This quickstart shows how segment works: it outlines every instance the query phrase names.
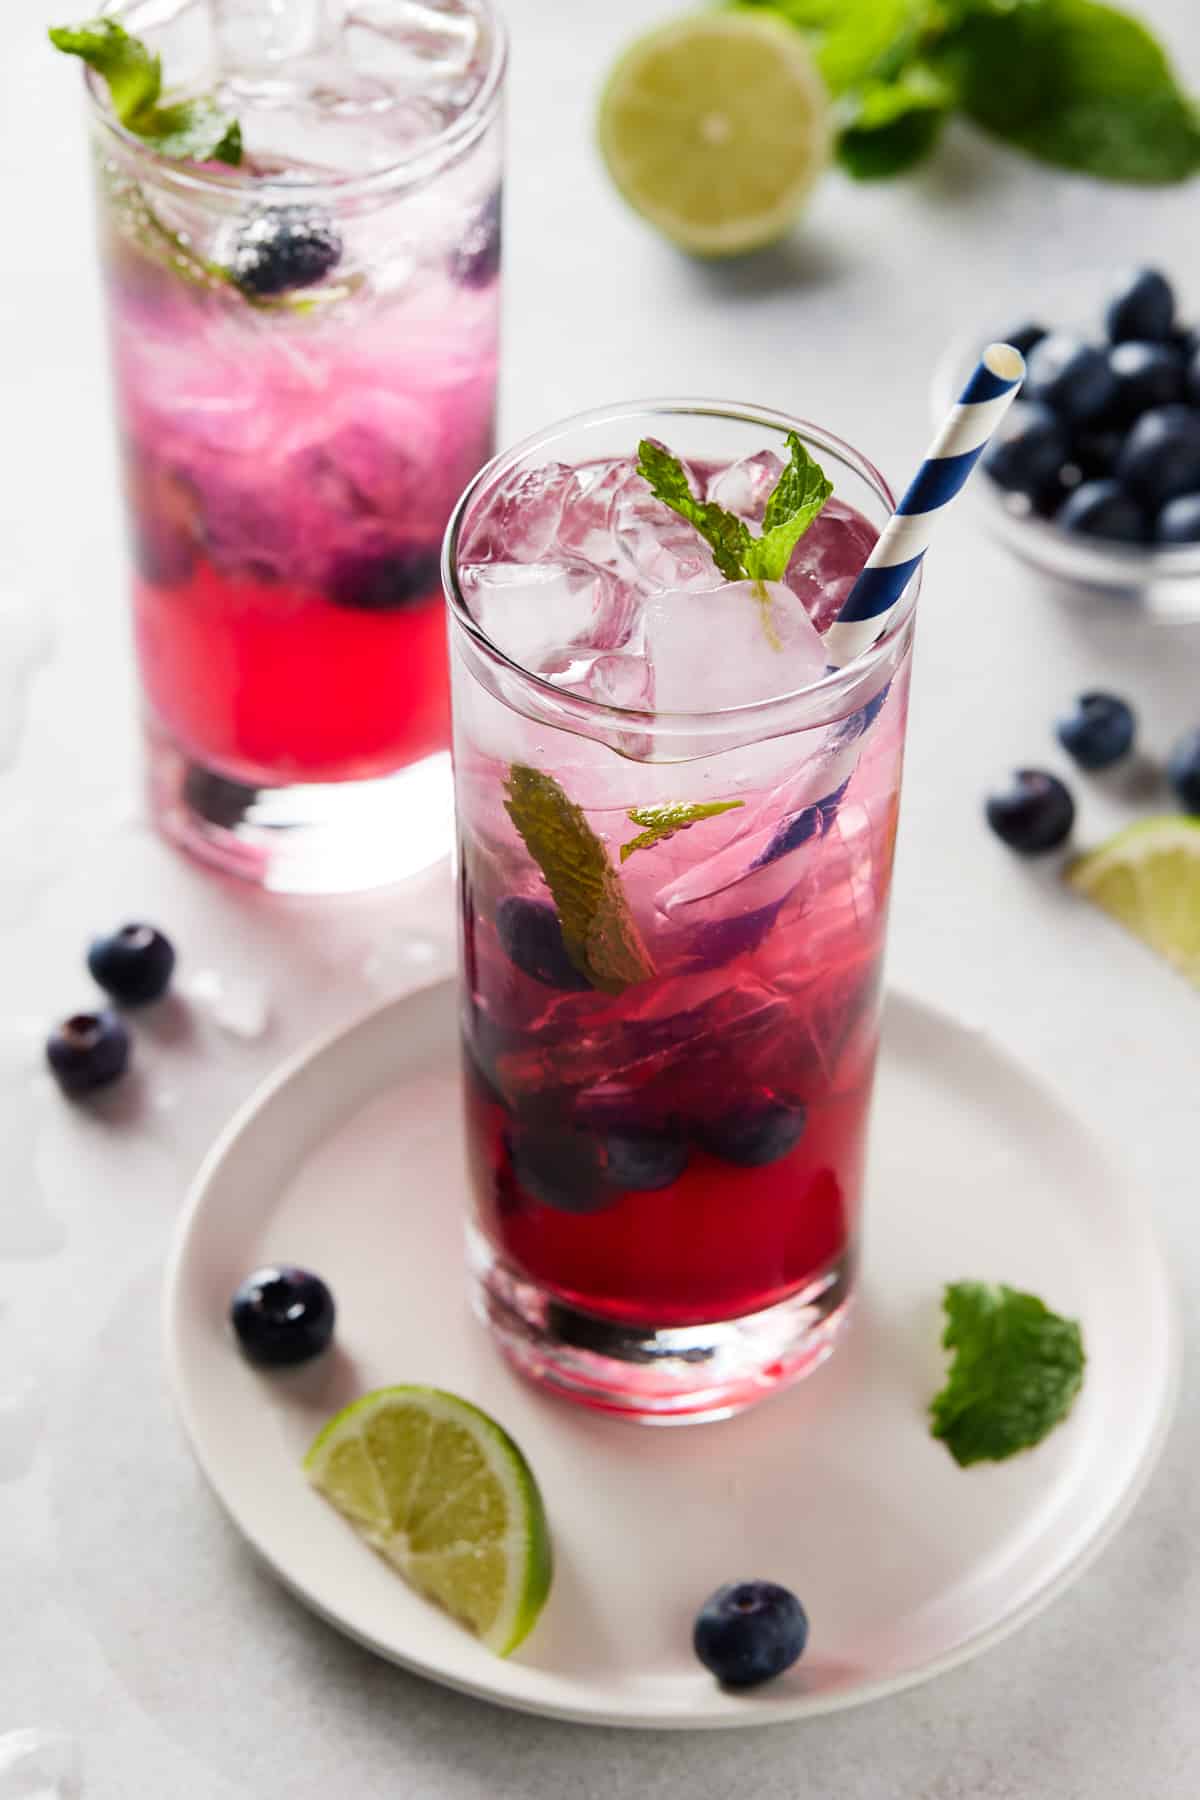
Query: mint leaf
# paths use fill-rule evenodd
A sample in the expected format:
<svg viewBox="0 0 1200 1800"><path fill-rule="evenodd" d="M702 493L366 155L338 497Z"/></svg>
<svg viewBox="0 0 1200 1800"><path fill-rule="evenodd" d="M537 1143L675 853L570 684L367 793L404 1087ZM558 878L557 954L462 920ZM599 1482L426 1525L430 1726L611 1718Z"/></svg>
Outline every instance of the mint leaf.
<svg viewBox="0 0 1200 1800"><path fill-rule="evenodd" d="M538 864L557 907L565 945L573 965L599 989L612 995L652 976L654 971L620 881L604 847L579 808L552 777L525 765L513 764L507 778L505 808L534 861Z"/></svg>
<svg viewBox="0 0 1200 1800"><path fill-rule="evenodd" d="M235 166L241 161L241 137L238 123L210 98L201 97L158 106L162 82L161 60L113 19L97 18L78 26L50 28L49 39L60 51L78 56L106 82L115 115L121 124L166 158L201 162L216 159Z"/></svg>
<svg viewBox="0 0 1200 1800"><path fill-rule="evenodd" d="M945 1386L930 1405L932 1435L944 1441L954 1459L963 1467L984 1460L1002 1460L1039 1443L1069 1412L1082 1384L1085 1360L1080 1326L1051 1312L1038 1297L1003 1285L962 1282L946 1286L943 1303L947 1321L942 1342L954 1355Z"/></svg>
<svg viewBox="0 0 1200 1800"><path fill-rule="evenodd" d="M795 432L789 432L787 437L790 459L768 501L764 514L762 535L757 540L750 536L743 557L743 566L748 577L760 581L781 581L796 543L807 530L833 491L833 486Z"/></svg>
<svg viewBox="0 0 1200 1800"><path fill-rule="evenodd" d="M743 577L743 553L750 534L744 522L715 503L696 500L691 492L686 475L678 459L659 441L647 438L639 442L637 471L649 484L655 497L693 525L710 545L717 568L731 582Z"/></svg>
<svg viewBox="0 0 1200 1800"><path fill-rule="evenodd" d="M743 800L722 802L694 803L679 802L631 809L627 815L632 823L647 827L637 836L620 847L620 859L623 863L638 850L648 848L701 821L743 806Z"/></svg>
<svg viewBox="0 0 1200 1800"><path fill-rule="evenodd" d="M149 114L139 116L133 127L159 154L178 160L206 161L218 160L234 166L240 163L242 150L240 127L237 121L209 98L198 98L155 109Z"/></svg>

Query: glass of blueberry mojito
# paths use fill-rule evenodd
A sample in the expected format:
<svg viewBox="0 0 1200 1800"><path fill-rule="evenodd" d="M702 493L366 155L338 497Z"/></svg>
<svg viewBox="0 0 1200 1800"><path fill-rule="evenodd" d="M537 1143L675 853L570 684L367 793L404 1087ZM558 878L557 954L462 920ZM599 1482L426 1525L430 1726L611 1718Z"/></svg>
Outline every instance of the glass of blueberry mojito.
<svg viewBox="0 0 1200 1800"><path fill-rule="evenodd" d="M133 552L133 603L156 819L169 835L209 861L279 889L351 889L396 879L450 847L449 701L438 563L440 542L455 496L492 453L499 293L503 33L488 0L293 0L271 7L254 0L148 0L89 23L93 44L54 40L90 60L91 118L122 462ZM129 93L157 58L149 102Z"/></svg>
<svg viewBox="0 0 1200 1800"><path fill-rule="evenodd" d="M867 460L828 433L763 409L668 401L574 419L495 460L465 492L447 532L444 571L450 605L467 1135L474 1204L468 1245L476 1303L512 1361L539 1381L596 1407L654 1421L730 1414L805 1374L831 1350L852 1293L905 723L914 589L895 610L879 643L845 668L833 670L823 641L891 508L889 490Z"/></svg>

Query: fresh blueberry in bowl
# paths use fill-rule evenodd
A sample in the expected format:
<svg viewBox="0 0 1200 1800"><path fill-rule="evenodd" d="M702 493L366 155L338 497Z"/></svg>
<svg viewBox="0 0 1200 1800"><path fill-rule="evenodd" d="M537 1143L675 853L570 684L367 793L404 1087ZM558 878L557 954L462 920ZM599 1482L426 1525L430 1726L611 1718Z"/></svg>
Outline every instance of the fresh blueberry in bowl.
<svg viewBox="0 0 1200 1800"><path fill-rule="evenodd" d="M737 1688L754 1687L783 1673L801 1657L807 1644L809 1625L804 1608L793 1592L776 1583L756 1580L730 1583L718 1588L707 1600L696 1617L692 1640L697 1658L725 1686Z"/></svg>
<svg viewBox="0 0 1200 1800"><path fill-rule="evenodd" d="M1097 419L1109 411L1117 394L1117 382L1104 351L1066 331L1055 331L1039 342L1030 355L1024 393L1026 401L1040 403L1070 425L1081 425Z"/></svg>
<svg viewBox="0 0 1200 1800"><path fill-rule="evenodd" d="M47 1062L61 1090L68 1096L77 1097L114 1083L124 1075L129 1061L131 1042L127 1028L114 1012L106 1011L74 1014L63 1021L50 1033L45 1046Z"/></svg>
<svg viewBox="0 0 1200 1800"><path fill-rule="evenodd" d="M1169 344L1127 340L1114 345L1108 356L1109 367L1116 381L1116 390L1112 406L1113 417L1129 422L1146 411L1176 402L1183 397L1186 371L1184 361L1177 349Z"/></svg>
<svg viewBox="0 0 1200 1800"><path fill-rule="evenodd" d="M341 260L343 245L333 221L321 208L308 205L285 205L257 210L239 226L229 263L232 281L247 294L256 298L273 297L315 284L332 271Z"/></svg>
<svg viewBox="0 0 1200 1800"><path fill-rule="evenodd" d="M1179 496L1167 503L1155 519L1154 534L1156 542L1163 545L1184 545L1200 543L1200 491Z"/></svg>
<svg viewBox="0 0 1200 1800"><path fill-rule="evenodd" d="M1127 702L1117 696L1103 692L1093 691L1079 695L1073 711L1060 718L1055 727L1058 739L1063 747L1082 768L1092 770L1107 768L1127 755L1133 746L1136 729L1135 715Z"/></svg>
<svg viewBox="0 0 1200 1800"><path fill-rule="evenodd" d="M591 985L574 965L567 951L558 912L551 903L527 897L511 895L501 899L496 908L495 923L500 944L509 960L526 975L546 986L566 991L585 991Z"/></svg>
<svg viewBox="0 0 1200 1800"><path fill-rule="evenodd" d="M1168 778L1183 811L1200 817L1200 728L1187 734L1175 744L1168 759L1167 768Z"/></svg>
<svg viewBox="0 0 1200 1800"><path fill-rule="evenodd" d="M1047 406L1020 399L1010 407L983 455L982 466L994 482L1007 491L1033 496L1055 477L1071 451L1066 427Z"/></svg>
<svg viewBox="0 0 1200 1800"><path fill-rule="evenodd" d="M1193 405L1200 405L1200 346L1191 351L1188 357L1187 367L1185 380L1187 397Z"/></svg>
<svg viewBox="0 0 1200 1800"><path fill-rule="evenodd" d="M1073 490L1055 513L1055 520L1064 530L1110 541L1131 544L1145 543L1147 535L1146 517L1140 505L1115 479L1100 479L1083 482Z"/></svg>
<svg viewBox="0 0 1200 1800"><path fill-rule="evenodd" d="M711 1121L698 1132L698 1140L707 1151L723 1160L745 1167L767 1166L791 1153L803 1135L807 1120L806 1108L800 1103L787 1103L776 1097L762 1096Z"/></svg>
<svg viewBox="0 0 1200 1800"><path fill-rule="evenodd" d="M322 590L331 603L346 609L375 613L398 611L436 595L440 578L440 550L436 544L389 548L385 551L348 553L339 559L326 576Z"/></svg>
<svg viewBox="0 0 1200 1800"><path fill-rule="evenodd" d="M292 1265L270 1265L255 1270L238 1286L230 1305L230 1320L241 1349L249 1360L261 1366L291 1366L310 1360L325 1350L333 1337L336 1307L330 1289L318 1275Z"/></svg>
<svg viewBox="0 0 1200 1800"><path fill-rule="evenodd" d="M985 805L986 818L992 830L1010 848L1024 855L1036 855L1056 849L1066 841L1073 827L1075 815L1074 801L1065 784L1054 775L1041 770L1021 769L1014 773L1010 786L989 796Z"/></svg>
<svg viewBox="0 0 1200 1800"><path fill-rule="evenodd" d="M1183 404L1173 404L1144 413L1132 427L1116 464L1116 477L1132 495L1155 512L1182 495L1200 490L1200 413Z"/></svg>
<svg viewBox="0 0 1200 1800"><path fill-rule="evenodd" d="M1169 339L1174 321L1175 299L1170 283L1160 271L1149 268L1139 268L1123 275L1111 291L1104 310L1105 329L1111 342L1118 343L1126 340L1161 341Z"/></svg>
<svg viewBox="0 0 1200 1800"><path fill-rule="evenodd" d="M113 999L127 1006L143 1005L159 999L168 989L177 957L169 939L155 927L144 923L128 923L112 933L94 940L88 951L87 965L94 979Z"/></svg>
<svg viewBox="0 0 1200 1800"><path fill-rule="evenodd" d="M1124 440L1122 431L1101 425L1081 428L1071 435L1068 461L1085 481L1111 476Z"/></svg>

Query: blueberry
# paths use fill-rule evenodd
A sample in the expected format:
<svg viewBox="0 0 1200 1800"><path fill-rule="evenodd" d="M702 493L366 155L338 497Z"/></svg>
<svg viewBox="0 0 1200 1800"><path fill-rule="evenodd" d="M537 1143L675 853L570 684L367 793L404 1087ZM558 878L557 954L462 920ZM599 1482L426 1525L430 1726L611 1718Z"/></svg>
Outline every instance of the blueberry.
<svg viewBox="0 0 1200 1800"><path fill-rule="evenodd" d="M993 480L1005 490L1032 495L1054 476L1068 454L1068 438L1063 426L1047 407L1020 401L1012 405L997 429L982 459L982 466Z"/></svg>
<svg viewBox="0 0 1200 1800"><path fill-rule="evenodd" d="M613 1133L604 1140L607 1157L605 1177L609 1187L638 1192L656 1191L668 1187L683 1174L689 1159L689 1148L682 1139L647 1133Z"/></svg>
<svg viewBox="0 0 1200 1800"><path fill-rule="evenodd" d="M1024 390L1026 401L1044 404L1055 414L1071 424L1086 424L1107 412L1114 401L1117 385L1105 352L1068 333L1054 332L1039 342L1031 353Z"/></svg>
<svg viewBox="0 0 1200 1800"><path fill-rule="evenodd" d="M567 952L558 913L551 903L518 896L506 896L497 905L495 922L498 937L505 954L525 974L549 987L570 991L585 991L591 986L588 980L576 969Z"/></svg>
<svg viewBox="0 0 1200 1800"><path fill-rule="evenodd" d="M157 1000L167 990L175 965L175 951L166 936L154 927L141 923L125 924L113 934L95 939L88 952L87 965L95 981L118 1002L133 1006Z"/></svg>
<svg viewBox="0 0 1200 1800"><path fill-rule="evenodd" d="M1068 838L1074 823L1075 807L1070 792L1058 778L1044 771L1024 769L1015 772L1011 787L988 797L985 810L988 822L994 832L1012 849L1026 855L1038 854L1057 848Z"/></svg>
<svg viewBox="0 0 1200 1800"><path fill-rule="evenodd" d="M1147 535L1147 524L1141 507L1114 479L1085 481L1072 491L1055 514L1056 521L1064 530L1109 541L1125 543L1144 543Z"/></svg>
<svg viewBox="0 0 1200 1800"><path fill-rule="evenodd" d="M723 1585L706 1600L695 1621L693 1643L698 1660L726 1687L751 1687L781 1674L801 1657L807 1642L809 1626L804 1609L794 1594L778 1584L762 1581L745 1581Z"/></svg>
<svg viewBox="0 0 1200 1800"><path fill-rule="evenodd" d="M1033 321L1026 321L1014 329L1001 334L1000 340L1016 348L1026 358L1037 344L1049 334L1047 328Z"/></svg>
<svg viewBox="0 0 1200 1800"><path fill-rule="evenodd" d="M1085 480L1111 476L1124 441L1123 434L1117 429L1102 427L1084 428L1072 434L1069 453L1069 461Z"/></svg>
<svg viewBox="0 0 1200 1800"><path fill-rule="evenodd" d="M789 1105L777 1099L767 1098L730 1112L703 1127L697 1135L704 1148L714 1155L741 1166L752 1167L771 1164L790 1153L803 1135L807 1117L806 1108L800 1103Z"/></svg>
<svg viewBox="0 0 1200 1800"><path fill-rule="evenodd" d="M1174 319L1175 301L1171 286L1160 272L1146 267L1126 273L1111 293L1105 309L1104 321L1109 340L1115 343L1131 339L1161 342L1169 337Z"/></svg>
<svg viewBox="0 0 1200 1800"><path fill-rule="evenodd" d="M1132 748L1135 735L1135 716L1128 704L1117 696L1101 692L1088 692L1079 696L1074 711L1062 717L1056 724L1056 734L1063 747L1081 767L1091 770L1103 769L1123 758Z"/></svg>
<svg viewBox="0 0 1200 1800"><path fill-rule="evenodd" d="M1200 490L1200 414L1183 405L1172 405L1144 413L1131 430L1119 458L1116 472L1122 483L1138 499L1156 511L1178 496Z"/></svg>
<svg viewBox="0 0 1200 1800"><path fill-rule="evenodd" d="M315 284L337 266L342 254L342 241L331 219L321 209L305 205L289 205L257 211L240 226L229 266L236 286L254 297L274 296Z"/></svg>
<svg viewBox="0 0 1200 1800"><path fill-rule="evenodd" d="M339 607L374 613L396 611L429 598L438 591L440 578L440 550L436 544L369 553L354 553L344 556L336 563L324 582L322 590L327 598Z"/></svg>
<svg viewBox="0 0 1200 1800"><path fill-rule="evenodd" d="M1200 492L1180 495L1168 503L1158 515L1154 528L1154 536L1157 542L1172 545L1200 543Z"/></svg>
<svg viewBox="0 0 1200 1800"><path fill-rule="evenodd" d="M1185 363L1176 349L1168 344L1128 340L1115 345L1109 353L1109 366L1117 384L1112 414L1119 419L1130 420L1151 409L1170 404L1182 398L1185 378Z"/></svg>
<svg viewBox="0 0 1200 1800"><path fill-rule="evenodd" d="M1167 773L1180 805L1187 813L1200 816L1200 729L1188 733L1175 744L1168 759Z"/></svg>
<svg viewBox="0 0 1200 1800"><path fill-rule="evenodd" d="M1169 341L1185 362L1189 362L1200 347L1200 330L1196 327L1187 327L1176 325L1172 330Z"/></svg>
<svg viewBox="0 0 1200 1800"><path fill-rule="evenodd" d="M124 1074L129 1060L130 1040L126 1027L113 1012L103 1011L98 1013L80 1013L67 1018L50 1034L45 1047L47 1061L62 1091L67 1095L78 1096L115 1082Z"/></svg>
<svg viewBox="0 0 1200 1800"><path fill-rule="evenodd" d="M520 1186L537 1201L554 1210L580 1216L598 1212L613 1204L613 1191L606 1187L600 1141L592 1135L564 1127L542 1127L526 1125L517 1130L511 1143L511 1167Z"/></svg>
<svg viewBox="0 0 1200 1800"><path fill-rule="evenodd" d="M251 1362L266 1366L295 1365L309 1360L325 1350L333 1337L336 1307L329 1287L316 1275L296 1267L281 1265L260 1268L247 1277L236 1290L230 1308L230 1319L242 1351Z"/></svg>
<svg viewBox="0 0 1200 1800"><path fill-rule="evenodd" d="M1192 352L1188 360L1186 376L1186 383L1187 395L1192 404L1200 406L1200 347Z"/></svg>
<svg viewBox="0 0 1200 1800"><path fill-rule="evenodd" d="M465 231L462 241L453 254L450 265L452 278L461 286L478 289L488 286L498 276L502 246L502 193L498 188L482 206Z"/></svg>

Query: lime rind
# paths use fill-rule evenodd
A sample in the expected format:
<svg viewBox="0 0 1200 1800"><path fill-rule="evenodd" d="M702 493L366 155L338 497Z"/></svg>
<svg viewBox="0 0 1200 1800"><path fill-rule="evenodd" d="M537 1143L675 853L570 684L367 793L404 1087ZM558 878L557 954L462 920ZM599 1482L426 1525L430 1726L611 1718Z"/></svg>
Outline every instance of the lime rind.
<svg viewBox="0 0 1200 1800"><path fill-rule="evenodd" d="M1097 849L1073 860L1065 873L1072 888L1094 902L1200 988L1200 820L1169 813L1126 827Z"/></svg>

